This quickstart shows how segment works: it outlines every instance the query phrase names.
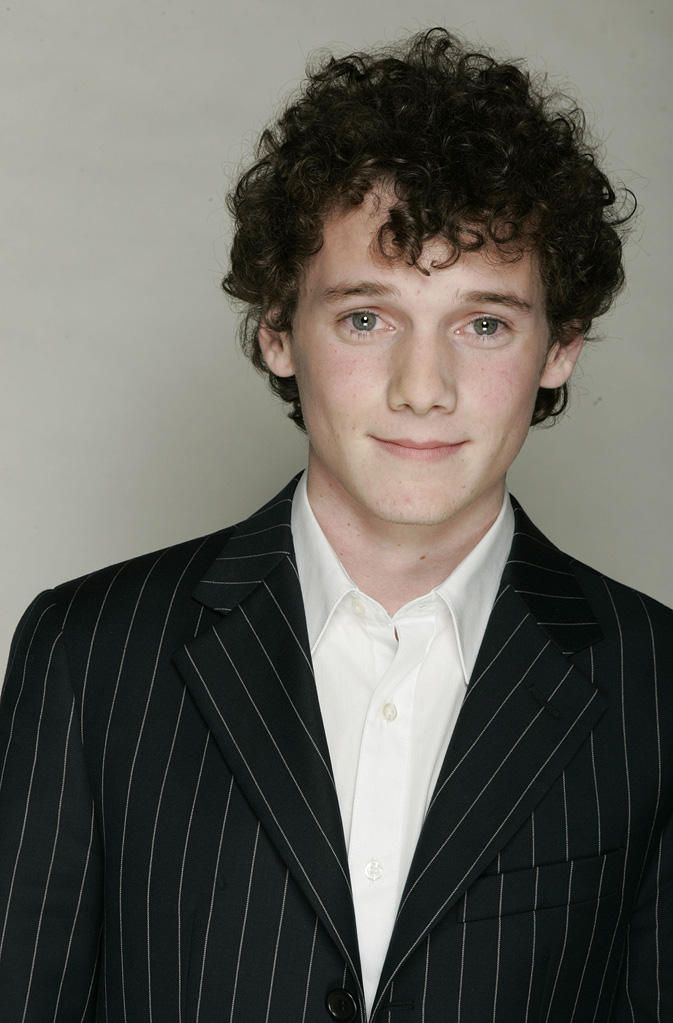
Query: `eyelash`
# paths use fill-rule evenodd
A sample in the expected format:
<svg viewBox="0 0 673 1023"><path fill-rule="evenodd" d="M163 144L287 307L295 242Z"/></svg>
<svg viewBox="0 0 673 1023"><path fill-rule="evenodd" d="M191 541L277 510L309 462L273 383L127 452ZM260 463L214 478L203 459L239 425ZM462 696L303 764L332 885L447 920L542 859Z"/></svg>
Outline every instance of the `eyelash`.
<svg viewBox="0 0 673 1023"><path fill-rule="evenodd" d="M473 318L468 322L466 326L472 326L480 321L487 320L496 323L499 329L493 334L479 334L476 330L473 336L480 338L485 338L499 336L503 331L508 329L509 325L507 322L498 317L484 314ZM360 316L365 315L373 317L377 322L383 318L379 314L369 309L361 309L353 312L344 317L341 322L348 324L355 316ZM360 331L351 326L349 329L351 335L360 338L367 338L372 336L375 332L374 330L368 331Z"/></svg>
<svg viewBox="0 0 673 1023"><path fill-rule="evenodd" d="M496 334L482 334L475 330L475 336L483 338L486 337L493 337L498 335L508 328L508 325L505 321L498 317L489 315L481 315L474 318L468 322L468 326L472 326L480 321L489 321L497 324L500 329L497 330Z"/></svg>
<svg viewBox="0 0 673 1023"><path fill-rule="evenodd" d="M361 316L365 315L373 317L377 321L381 319L380 315L368 309L361 309L348 314L343 321L347 323L352 320L355 316ZM359 338L366 338L371 336L375 331L359 331L351 326L350 331L351 334Z"/></svg>

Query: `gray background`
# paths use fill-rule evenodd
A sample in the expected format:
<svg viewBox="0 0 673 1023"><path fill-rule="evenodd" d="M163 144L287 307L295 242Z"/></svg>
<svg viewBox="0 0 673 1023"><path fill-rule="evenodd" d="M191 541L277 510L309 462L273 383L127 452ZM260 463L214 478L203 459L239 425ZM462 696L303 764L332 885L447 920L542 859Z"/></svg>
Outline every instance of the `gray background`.
<svg viewBox="0 0 673 1023"><path fill-rule="evenodd" d="M307 55L320 46L346 52L439 23L528 62L577 94L605 142L606 169L637 191L642 210L628 250L629 288L599 327L606 339L586 354L576 379L571 413L554 428L534 431L510 476L510 488L557 543L614 576L673 604L669 534L673 510L671 470L673 350L669 304L672 155L670 116L673 5L667 0L565 0L509 0L400 3L396 0L286 0L282 2L35 0L3 4L0 16L1 205L2 227L0 407L0 662L21 611L39 590L97 567L221 527L269 497L305 460L305 441L237 350L234 316L219 288L229 246L223 196L264 123L300 81Z"/></svg>

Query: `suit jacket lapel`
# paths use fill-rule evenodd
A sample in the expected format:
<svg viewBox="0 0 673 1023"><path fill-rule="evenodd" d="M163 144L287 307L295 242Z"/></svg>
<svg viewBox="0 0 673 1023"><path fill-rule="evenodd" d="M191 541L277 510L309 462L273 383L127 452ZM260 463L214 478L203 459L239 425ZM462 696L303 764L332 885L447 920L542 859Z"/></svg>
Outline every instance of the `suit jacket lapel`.
<svg viewBox="0 0 673 1023"><path fill-rule="evenodd" d="M182 648L173 658L243 793L327 930L331 933L356 977L360 975L356 930L343 829L315 684L290 528L291 501L297 477L275 499L249 519L235 527L225 547L193 594L202 602L223 613L215 626Z"/></svg>
<svg viewBox="0 0 673 1023"><path fill-rule="evenodd" d="M457 901L524 821L589 733L607 705L600 694L565 655L582 649L600 637L600 629L571 569L571 560L551 545L531 523L515 501L516 524L513 545L465 699L454 730L413 859L384 966L374 1011L394 974L427 933Z"/></svg>

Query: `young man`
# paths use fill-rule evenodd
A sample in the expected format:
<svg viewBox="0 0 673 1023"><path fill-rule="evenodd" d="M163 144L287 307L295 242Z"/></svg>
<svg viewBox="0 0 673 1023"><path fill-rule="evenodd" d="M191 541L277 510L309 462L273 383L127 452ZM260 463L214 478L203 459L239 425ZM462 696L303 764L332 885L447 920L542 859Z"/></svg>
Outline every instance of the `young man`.
<svg viewBox="0 0 673 1023"><path fill-rule="evenodd" d="M585 334L622 284L620 222L613 191L583 138L581 116L557 108L518 67L465 51L445 32L437 29L393 50L329 61L312 73L304 92L262 137L257 160L231 196L236 232L225 289L248 304L244 343L309 437L308 469L244 523L95 573L40 595L22 618L13 645L0 718L0 1002L3 1021L87 1020L276 1023L372 1019L388 1023L665 1020L673 1017L671 611L566 556L544 538L505 489L506 474L531 425L561 410Z"/></svg>

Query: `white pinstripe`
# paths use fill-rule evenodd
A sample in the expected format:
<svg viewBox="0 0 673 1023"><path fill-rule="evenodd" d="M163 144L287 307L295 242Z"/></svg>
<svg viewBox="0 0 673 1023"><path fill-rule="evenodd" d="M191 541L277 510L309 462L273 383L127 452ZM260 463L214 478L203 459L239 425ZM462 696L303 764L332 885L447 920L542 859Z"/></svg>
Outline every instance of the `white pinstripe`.
<svg viewBox="0 0 673 1023"><path fill-rule="evenodd" d="M543 571L552 574L560 575L566 577L574 578L574 574L571 572L551 568L546 566L540 565L519 559L512 559L507 562L507 565L523 565L534 568L539 571Z"/></svg>
<svg viewBox="0 0 673 1023"><path fill-rule="evenodd" d="M63 985L67 969L76 925L79 914L89 864L94 832L94 807L92 806L91 814L90 833L84 868L72 925L66 949L66 953L61 978L59 984L53 1019L54 1023L57 1017Z"/></svg>
<svg viewBox="0 0 673 1023"><path fill-rule="evenodd" d="M538 621L538 625L543 626L556 627L556 628L564 626L572 628L576 627L595 627L597 623L595 620L583 621L578 621L574 620L571 622L545 621Z"/></svg>
<svg viewBox="0 0 673 1023"><path fill-rule="evenodd" d="M504 883L504 874L501 874L500 879L499 904L498 915L498 931L496 961L496 971L494 991L492 1019L493 1023L496 1021L497 1005L499 986L500 967L501 957L502 923L502 907ZM497 871L500 872L500 853L498 853Z"/></svg>
<svg viewBox="0 0 673 1023"><path fill-rule="evenodd" d="M258 792L283 839L292 853L296 863L319 904L325 916L333 930L343 953L357 982L360 996L364 1004L364 995L357 971L345 943L310 878L303 864L270 805L251 767L222 716L216 703L208 687L192 657L190 651L185 648L186 653L202 685L209 697L213 706L247 770Z"/></svg>
<svg viewBox="0 0 673 1023"><path fill-rule="evenodd" d="M570 867L566 911L564 937L554 982L548 1004L547 1011L545 1018L545 1023L548 1023L560 974L565 956L569 927L569 922L571 906L572 883L573 879L574 862L570 860Z"/></svg>
<svg viewBox="0 0 673 1023"><path fill-rule="evenodd" d="M659 901L661 889L660 885L661 869L661 856L663 844L663 830L658 847L657 870L657 894L655 902L655 948L656 952L655 959L655 973L657 989L657 1023L662 1023L661 1010L661 957L659 927Z"/></svg>
<svg viewBox="0 0 673 1023"><path fill-rule="evenodd" d="M428 932L426 944L426 956L423 991L421 1007L421 1023L425 1023L426 1015L426 1000L428 984L430 949L431 936Z"/></svg>
<svg viewBox="0 0 673 1023"><path fill-rule="evenodd" d="M564 814L565 855L566 863L569 859L569 838L568 815L567 796L566 773L563 769L562 776L563 810Z"/></svg>
<svg viewBox="0 0 673 1023"><path fill-rule="evenodd" d="M272 998L277 962L280 938L284 916L289 875L289 868L286 868L280 916L279 921L271 973L270 979L266 1013L265 1018L265 1023L268 1023ZM345 986L345 977L342 986Z"/></svg>
<svg viewBox="0 0 673 1023"><path fill-rule="evenodd" d="M92 653L96 638L98 629L103 611L110 593L115 582L128 563L128 561L121 564L117 571L109 583L105 594L101 603L91 637L84 675L81 698L80 715L80 738L83 747L84 745L84 730L83 726L84 718L84 710L88 679Z"/></svg>
<svg viewBox="0 0 673 1023"><path fill-rule="evenodd" d="M456 772L475 748L477 744L510 699L523 683L530 672L552 641L548 639L541 650L537 653L520 679L511 689L505 698L491 716L460 759L435 792L428 808L428 813L433 806L440 794Z"/></svg>
<svg viewBox="0 0 673 1023"><path fill-rule="evenodd" d="M528 1023L531 996L535 962L536 936L536 919L538 892L539 870L539 866L535 865L535 872L534 903L532 915L532 932L531 969L530 969L525 1019L523 1023ZM536 864L535 822L535 811L533 810L531 817L531 864Z"/></svg>
<svg viewBox="0 0 673 1023"><path fill-rule="evenodd" d="M273 735L264 716L252 696L243 678L217 632L214 628L213 630L219 643L237 676L239 681L286 770L293 782L300 796L331 852L348 887L351 891L350 879L348 874L343 867L337 853L322 826L318 817L310 805L300 784L286 760L279 745ZM223 719L214 701L212 702L218 711L218 716ZM212 700L212 696L206 686L208 694Z"/></svg>
<svg viewBox="0 0 673 1023"><path fill-rule="evenodd" d="M177 923L178 983L178 1023L182 1023L182 958L181 935L182 893L187 852L196 802L198 795L205 758L210 738L210 732L206 729L206 737L201 758L193 800L189 815L182 856L178 890ZM194 636L198 635L204 611L203 605L201 606L194 631Z"/></svg>
<svg viewBox="0 0 673 1023"><path fill-rule="evenodd" d="M147 952L148 1004L148 1017L151 1023L153 1018L152 1005L151 947L150 930L150 895L156 837L159 816L163 799L164 791L182 715L187 688L183 687L181 699L168 757L164 771L154 819L147 879L146 910Z"/></svg>
<svg viewBox="0 0 673 1023"><path fill-rule="evenodd" d="M581 990L590 959L601 903L600 902L602 891L603 878L607 859L603 858L594 914L592 929L582 972L580 978L570 1023L573 1023L578 1006Z"/></svg>
<svg viewBox="0 0 673 1023"><path fill-rule="evenodd" d="M101 813L103 848L106 849L105 802L105 777L107 761L107 749L110 729L126 656L129 641L135 620L137 611L147 583L154 569L166 552L164 551L154 562L145 576L138 594L126 634L109 712L106 725L101 765Z"/></svg>
<svg viewBox="0 0 673 1023"><path fill-rule="evenodd" d="M3 952L10 906L12 899L16 874L25 836L25 832L30 803L39 747L47 684L55 647L61 638L60 631L52 643L45 673L40 711L38 722L30 776L20 837L11 878L2 930L0 937L0 960Z"/></svg>
<svg viewBox="0 0 673 1023"><path fill-rule="evenodd" d="M392 1009L389 1002L387 1023L392 1023L392 1016L391 1018ZM390 1001L392 1002L394 990L394 981L392 981L390 988Z"/></svg>
<svg viewBox="0 0 673 1023"><path fill-rule="evenodd" d="M235 586L254 585L258 585L263 581L258 579L233 580L219 580L203 579L201 582L214 585L223 586Z"/></svg>
<svg viewBox="0 0 673 1023"><path fill-rule="evenodd" d="M659 810L662 787L662 757L660 723L658 669L653 629L650 615L640 594L639 598L648 622L652 653L653 675L653 688L655 715L655 727L657 739L657 792L653 816L640 875L639 884L642 879L645 866L645 861L651 846L655 825Z"/></svg>
<svg viewBox="0 0 673 1023"><path fill-rule="evenodd" d="M124 1023L127 1021L126 1000L126 989L124 969L123 914L122 888L123 884L124 855L130 798L136 763L157 675L158 666L163 646L168 622L178 590L188 568L206 542L205 538L192 553L181 572L175 585L165 614L150 683L138 736L131 764L125 804L122 832L119 867L119 926L120 948L120 967L123 1014ZM81 702L83 707L84 701L84 695Z"/></svg>
<svg viewBox="0 0 673 1023"><path fill-rule="evenodd" d="M314 958L315 947L318 928L318 916L316 915L314 928L307 976L305 990L304 1002L301 1023L305 1023L310 985Z"/></svg>
<svg viewBox="0 0 673 1023"><path fill-rule="evenodd" d="M196 1023L199 1021L202 994L206 959L214 901L217 884L223 839L228 816L229 809L234 780L232 775L230 782L219 840L211 890L208 919L207 920L201 964L196 1014Z"/></svg>
<svg viewBox="0 0 673 1023"><path fill-rule="evenodd" d="M220 555L214 560L219 561L235 561L257 559L281 555L289 556L290 552L284 548L280 550L270 550L253 554L229 555L231 556ZM225 581L208 579L204 579L200 581L218 585Z"/></svg>
<svg viewBox="0 0 673 1023"><path fill-rule="evenodd" d="M259 530L246 533L235 533L229 538L229 542L237 541L242 539L246 539L253 536L257 536L278 528L288 529L292 530L289 522L280 522L282 523L277 523Z"/></svg>
<svg viewBox="0 0 673 1023"><path fill-rule="evenodd" d="M61 817L62 811L70 736L74 714L75 700L73 695L64 748L62 775L57 814L56 826L44 891L41 904L34 944L28 983L22 1017L22 1023L25 1021L29 1003L40 936L44 915L44 911L50 883L60 831Z"/></svg>
<svg viewBox="0 0 673 1023"><path fill-rule="evenodd" d="M530 533L518 530L513 533L513 538L521 536L557 554L558 550L555 546L539 537L530 534ZM536 565L533 567L541 567Z"/></svg>
<svg viewBox="0 0 673 1023"><path fill-rule="evenodd" d="M537 917L540 867L536 864L535 871L534 898L534 903L532 915L533 935L532 941L531 964L526 1008L525 1023L528 1023L535 965L536 932L537 928Z"/></svg>
<svg viewBox="0 0 673 1023"><path fill-rule="evenodd" d="M655 825L659 810L662 786L662 759L659 700L658 671L654 633L651 618L642 596L639 593L639 599L648 622L652 652L653 674L653 683L655 714L655 722L657 741L657 766L658 770L657 785L657 793L651 826L649 834L639 880L639 888L645 867L646 859L649 854ZM657 896L655 902L655 933L657 1002L657 1023L661 1023L661 988L660 965L659 930L658 913L659 909L661 853L663 840L663 832L659 842L658 857L657 882Z"/></svg>
<svg viewBox="0 0 673 1023"><path fill-rule="evenodd" d="M105 1019L105 1023L109 1023L108 990L108 982L109 964L108 960L106 942L105 943L105 953L103 961L103 979L104 997ZM107 934L107 911L104 905L103 922L104 933Z"/></svg>
<svg viewBox="0 0 673 1023"><path fill-rule="evenodd" d="M292 498L283 498L271 504L263 507L248 517L245 521L249 521L253 519L266 514L272 510L282 504L292 504Z"/></svg>
<svg viewBox="0 0 673 1023"><path fill-rule="evenodd" d="M627 930L626 943L625 966L625 992L628 1006L630 1010L632 1023L636 1023L634 1008L631 998L629 986L630 964L631 930L630 924Z"/></svg>
<svg viewBox="0 0 673 1023"><path fill-rule="evenodd" d="M103 934L103 927L101 924L97 948L97 952L89 985L87 996L80 1023L84 1023L93 990L94 981L96 977L99 959L101 954L101 948L103 944L102 936ZM107 1016L107 999L105 1007Z"/></svg>
<svg viewBox="0 0 673 1023"><path fill-rule="evenodd" d="M602 576L602 581L608 594L615 616L619 637L620 682L621 692L621 714L627 802L627 834L619 909L603 971L599 992L592 1022L595 1023L602 996L603 990L615 940L621 921L624 904L626 877L631 838L631 792L626 734L624 670L624 648L622 627L611 590L606 579Z"/></svg>
<svg viewBox="0 0 673 1023"><path fill-rule="evenodd" d="M207 729L193 800L189 816L181 864L178 893L177 935L178 957L178 1021L182 1023L182 957L181 934L181 917L183 882L188 847L196 803L198 796L205 759L210 739L210 733Z"/></svg>
<svg viewBox="0 0 673 1023"><path fill-rule="evenodd" d="M442 914L446 906L455 896L487 847L493 842L542 772L580 720L592 704L598 695L597 689L591 696L572 723L523 791L509 812L491 836L458 883L440 905L425 927L410 944L407 951L394 968L390 977L394 976L407 959L418 943ZM373 1009L372 1016L374 1016L379 1007L377 1002ZM542 707L539 713L543 712ZM390 981L389 977L386 984Z"/></svg>
<svg viewBox="0 0 673 1023"><path fill-rule="evenodd" d="M70 613L79 594L84 585L92 578L93 573L89 573L81 579L74 591L68 604L61 626L61 631L65 630Z"/></svg>
<svg viewBox="0 0 673 1023"><path fill-rule="evenodd" d="M231 1003L231 1009L229 1019L229 1023L233 1023L235 1008L241 959L249 909L250 898L260 829L260 822L258 821L256 831L249 876L244 913L241 929L237 959Z"/></svg>
<svg viewBox="0 0 673 1023"><path fill-rule="evenodd" d="M458 997L457 1014L457 1023L461 1023L462 1001L463 984L465 960L466 932L467 926L467 914L468 892L465 891L463 899L463 917L462 930L461 953Z"/></svg>

